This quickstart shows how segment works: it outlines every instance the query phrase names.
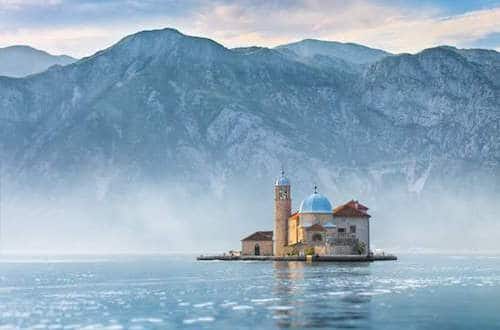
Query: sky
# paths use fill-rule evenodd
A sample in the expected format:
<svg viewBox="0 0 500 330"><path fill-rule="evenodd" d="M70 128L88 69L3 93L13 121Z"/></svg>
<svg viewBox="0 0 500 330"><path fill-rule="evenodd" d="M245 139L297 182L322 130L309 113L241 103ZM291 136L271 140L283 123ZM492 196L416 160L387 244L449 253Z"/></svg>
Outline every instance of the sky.
<svg viewBox="0 0 500 330"><path fill-rule="evenodd" d="M235 47L256 45L269 47L309 38L358 43L396 53L407 52L414 53L426 48L445 44L463 48L488 48L500 51L500 0L472 0L468 1L450 0L329 0L243 0L237 1L219 0L52 0L0 0L0 47L24 44L56 54L65 54L77 57L84 57L110 46L125 36L139 31L169 27L175 28L186 34L208 37L228 47Z"/></svg>

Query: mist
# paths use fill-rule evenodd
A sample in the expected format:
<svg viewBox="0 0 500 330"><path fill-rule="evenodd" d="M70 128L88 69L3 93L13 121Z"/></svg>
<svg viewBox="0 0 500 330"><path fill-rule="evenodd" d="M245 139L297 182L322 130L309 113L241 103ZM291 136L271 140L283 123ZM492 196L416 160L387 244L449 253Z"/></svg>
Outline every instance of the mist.
<svg viewBox="0 0 500 330"><path fill-rule="evenodd" d="M2 214L2 248L4 253L41 254L192 253L217 253L240 248L240 239L258 230L272 230L274 225L273 194L274 176L269 174L257 176L214 177L206 183L188 178L152 181L130 182L120 176L110 181L85 178L46 188L22 187L11 182L3 185ZM475 253L498 252L497 239L500 235L500 211L498 185L494 176L477 176L472 180L455 180L434 176L426 177L419 190L412 189L421 176L409 183L398 175L375 179L359 178L347 173L339 174L323 169L309 176L298 170L287 174L292 182L292 207L297 210L301 201L311 193L314 183L330 199L334 207L353 199L358 200L370 208L372 248L399 253ZM427 174L425 168L421 175Z"/></svg>

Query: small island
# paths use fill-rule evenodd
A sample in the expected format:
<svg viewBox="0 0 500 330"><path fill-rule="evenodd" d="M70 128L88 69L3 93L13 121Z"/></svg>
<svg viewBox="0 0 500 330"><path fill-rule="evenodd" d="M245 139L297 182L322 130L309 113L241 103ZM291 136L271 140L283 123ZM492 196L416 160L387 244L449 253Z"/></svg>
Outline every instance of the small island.
<svg viewBox="0 0 500 330"><path fill-rule="evenodd" d="M197 260L264 260L287 261L360 261L397 260L396 255L374 254L370 248L370 225L371 217L368 213L368 208L357 200L353 200L334 208L327 197L319 193L315 185L313 193L302 201L298 210L292 213L291 185L283 170L279 178L275 181L274 190L275 212L274 231L257 231L241 240L241 251L231 251L227 254L215 256L199 256Z"/></svg>

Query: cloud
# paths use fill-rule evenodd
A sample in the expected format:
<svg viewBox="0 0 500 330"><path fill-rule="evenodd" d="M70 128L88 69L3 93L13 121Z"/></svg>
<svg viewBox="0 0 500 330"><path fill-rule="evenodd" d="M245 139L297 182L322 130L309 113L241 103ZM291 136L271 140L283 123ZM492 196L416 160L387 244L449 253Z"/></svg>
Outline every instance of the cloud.
<svg viewBox="0 0 500 330"><path fill-rule="evenodd" d="M61 0L0 0L0 10L7 11L23 10L27 7L42 6L52 6L57 5L61 3Z"/></svg>
<svg viewBox="0 0 500 330"><path fill-rule="evenodd" d="M16 29L14 33L6 32L0 32L0 39L4 46L18 44L28 45L48 51L54 54L72 54L83 55L88 54L89 50L95 50L105 45L109 45L115 40L109 36L109 31L96 27L77 27L73 28L69 27L68 28L50 29L52 28L37 29L35 32L31 29Z"/></svg>
<svg viewBox="0 0 500 330"><path fill-rule="evenodd" d="M360 43L394 52L415 52L428 47L444 44L466 47L474 46L477 40L485 40L500 32L500 7L480 8L459 13L440 7L419 4L403 5L399 2L358 0L346 1L295 0L285 1L225 1L187 0L183 2L151 0L137 1L133 0L123 1L111 0L103 1L87 0L78 2L66 0L0 0L0 46L23 43L57 53L65 53L78 56L88 55L110 45L126 35L140 30L168 27L174 27L185 33L209 37L229 47L259 45L270 47L306 38L313 38ZM500 45L493 39L491 46L498 49Z"/></svg>
<svg viewBox="0 0 500 330"><path fill-rule="evenodd" d="M366 43L395 52L416 52L424 48L445 44L461 47L469 47L477 40L485 38L496 33L500 32L500 8L474 11L461 15L446 17L423 17L415 19L408 17L393 20L377 27L366 29L356 29L345 31L343 37L347 40L356 40L361 43ZM335 35L331 35L328 37L335 37Z"/></svg>
<svg viewBox="0 0 500 330"><path fill-rule="evenodd" d="M326 2L310 0L303 2L298 6L276 8L271 4L258 7L251 7L238 4L222 4L215 6L209 14L199 16L195 26L196 32L211 30L212 36L226 44L239 46L255 44L270 46L305 38L314 38L361 43L395 52L415 52L427 47L443 44L466 46L476 40L500 31L500 8L479 10L453 16L447 16L439 9L428 7L419 9L394 7L380 2L357 1L345 2Z"/></svg>

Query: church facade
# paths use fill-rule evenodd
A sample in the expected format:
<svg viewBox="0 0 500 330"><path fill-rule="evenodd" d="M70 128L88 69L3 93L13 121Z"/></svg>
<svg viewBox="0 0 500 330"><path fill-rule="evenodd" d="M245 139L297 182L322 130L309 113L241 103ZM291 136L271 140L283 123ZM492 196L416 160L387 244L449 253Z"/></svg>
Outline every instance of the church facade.
<svg viewBox="0 0 500 330"><path fill-rule="evenodd" d="M273 231L260 231L242 239L242 255L284 256L299 255L318 255L322 256L335 255L368 255L370 251L370 216L367 212L368 208L357 201L353 200L334 208L328 198L318 192L316 186L313 193L302 201L298 210L292 213L291 183L282 170L281 176L275 181L274 190L275 214Z"/></svg>

